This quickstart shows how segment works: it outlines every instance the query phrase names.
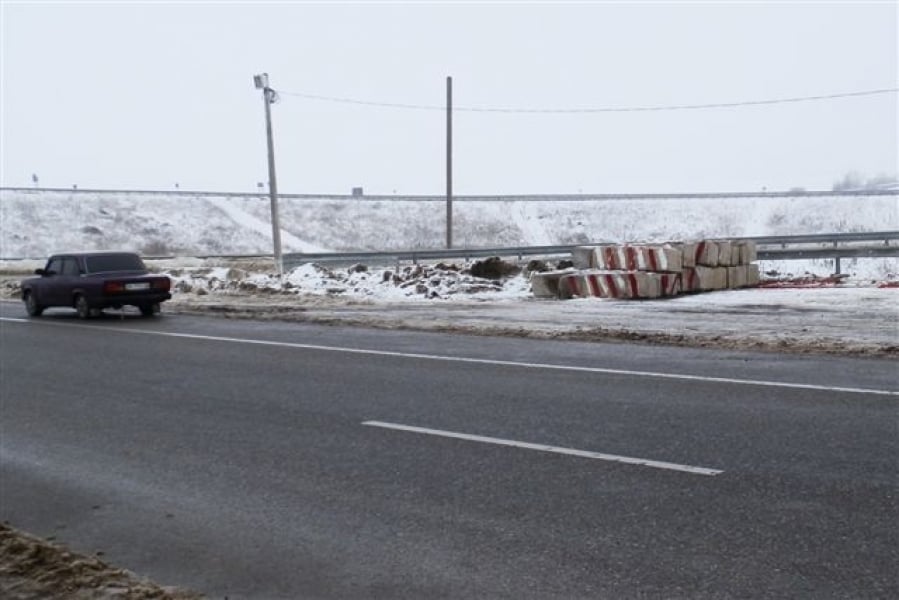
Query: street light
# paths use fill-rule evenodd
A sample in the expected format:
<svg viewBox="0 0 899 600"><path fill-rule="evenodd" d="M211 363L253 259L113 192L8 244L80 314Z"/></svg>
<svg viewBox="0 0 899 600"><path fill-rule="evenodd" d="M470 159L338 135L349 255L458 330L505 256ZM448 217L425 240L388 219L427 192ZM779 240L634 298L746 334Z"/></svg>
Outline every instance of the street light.
<svg viewBox="0 0 899 600"><path fill-rule="evenodd" d="M271 213L273 237L273 245L275 265L279 276L283 275L283 268L280 231L277 188L274 155L274 148L270 105L278 99L277 93L269 85L269 78L267 73L253 75L255 88L263 90L266 126L270 198L271 204Z"/></svg>

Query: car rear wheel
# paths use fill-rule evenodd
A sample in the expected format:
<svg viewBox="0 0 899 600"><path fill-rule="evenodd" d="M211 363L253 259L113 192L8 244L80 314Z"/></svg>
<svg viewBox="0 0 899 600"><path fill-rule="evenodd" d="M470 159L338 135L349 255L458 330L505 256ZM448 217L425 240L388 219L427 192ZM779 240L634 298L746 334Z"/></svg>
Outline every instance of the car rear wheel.
<svg viewBox="0 0 899 600"><path fill-rule="evenodd" d="M143 317L152 317L160 312L160 304L158 303L147 305L142 305L138 307Z"/></svg>
<svg viewBox="0 0 899 600"><path fill-rule="evenodd" d="M24 298L27 314L32 317L37 317L41 315L44 309L44 307L39 304L34 296L33 292L26 292L25 298Z"/></svg>
<svg viewBox="0 0 899 600"><path fill-rule="evenodd" d="M77 312L77 316L81 319L88 319L92 314L92 310L84 296L79 294L80 295L76 296L74 305Z"/></svg>

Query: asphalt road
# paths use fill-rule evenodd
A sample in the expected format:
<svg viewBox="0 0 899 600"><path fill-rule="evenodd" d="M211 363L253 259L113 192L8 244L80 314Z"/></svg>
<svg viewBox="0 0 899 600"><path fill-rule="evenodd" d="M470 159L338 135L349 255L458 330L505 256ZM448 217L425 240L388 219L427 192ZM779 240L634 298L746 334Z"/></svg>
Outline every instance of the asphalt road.
<svg viewBox="0 0 899 600"><path fill-rule="evenodd" d="M152 319L107 317L84 324L64 310L27 322L20 304L0 303L0 519L41 536L48 536L159 581L229 598L899 598L899 374L894 361L445 335L177 316Z"/></svg>

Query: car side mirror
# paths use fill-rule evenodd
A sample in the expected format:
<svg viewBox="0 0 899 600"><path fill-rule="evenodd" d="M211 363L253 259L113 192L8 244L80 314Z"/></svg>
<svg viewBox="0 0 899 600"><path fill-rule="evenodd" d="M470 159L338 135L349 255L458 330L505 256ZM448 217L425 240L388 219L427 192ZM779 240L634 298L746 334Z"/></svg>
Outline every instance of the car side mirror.
<svg viewBox="0 0 899 600"><path fill-rule="evenodd" d="M43 268L39 268L34 271L35 276L36 275L43 276L45 275L45 271Z"/></svg>

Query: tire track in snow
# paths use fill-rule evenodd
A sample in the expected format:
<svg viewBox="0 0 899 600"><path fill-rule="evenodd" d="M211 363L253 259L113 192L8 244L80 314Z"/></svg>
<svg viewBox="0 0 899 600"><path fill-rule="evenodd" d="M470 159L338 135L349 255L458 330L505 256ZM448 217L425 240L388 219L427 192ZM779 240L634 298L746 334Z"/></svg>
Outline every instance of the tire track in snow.
<svg viewBox="0 0 899 600"><path fill-rule="evenodd" d="M261 220L236 206L232 199L211 197L204 200L223 212L241 227L260 233L268 239L271 239L272 228L270 223ZM299 238L281 228L281 238L285 251L292 252L328 252L329 249L310 243Z"/></svg>

